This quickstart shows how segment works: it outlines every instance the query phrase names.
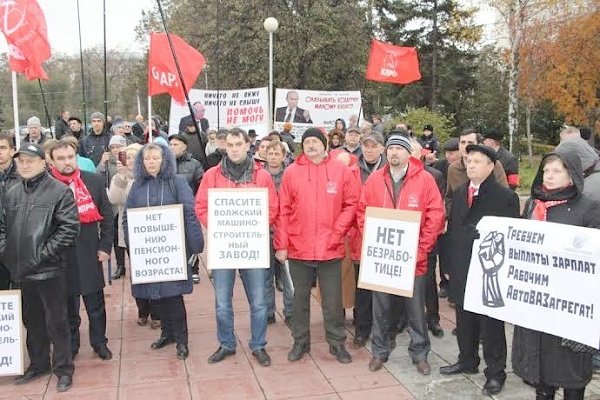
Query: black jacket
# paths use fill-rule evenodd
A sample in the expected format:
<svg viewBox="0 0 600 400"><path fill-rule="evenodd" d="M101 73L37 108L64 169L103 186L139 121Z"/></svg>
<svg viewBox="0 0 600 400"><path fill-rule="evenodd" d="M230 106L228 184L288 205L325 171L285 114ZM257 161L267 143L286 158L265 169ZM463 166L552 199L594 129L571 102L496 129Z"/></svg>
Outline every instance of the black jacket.
<svg viewBox="0 0 600 400"><path fill-rule="evenodd" d="M51 177L45 172L31 179L25 180L9 189L6 194L4 208L0 216L0 254L11 275L13 282L44 280L63 275L65 264L66 250L73 245L79 233L79 219L77 209L71 189Z"/></svg>
<svg viewBox="0 0 600 400"><path fill-rule="evenodd" d="M56 139L60 140L70 129L68 123L63 119L59 116L56 121L55 124L54 134Z"/></svg>
<svg viewBox="0 0 600 400"><path fill-rule="evenodd" d="M225 150L223 150L217 149L216 151L212 153L207 156L207 169L211 168L218 165L221 161L225 154Z"/></svg>
<svg viewBox="0 0 600 400"><path fill-rule="evenodd" d="M9 189L20 181L20 177L17 172L16 163L11 161L11 164L5 173L0 172L0 210L2 210L6 193Z"/></svg>
<svg viewBox="0 0 600 400"><path fill-rule="evenodd" d="M186 180L195 195L197 191L204 172L202 166L198 160L194 159L190 153L186 152L181 156L176 159L177 167L177 174L183 176Z"/></svg>
<svg viewBox="0 0 600 400"><path fill-rule="evenodd" d="M448 256L449 264L447 272L451 275L449 291L450 299L459 306L463 306L465 289L473 242L477 236L476 225L484 216L495 216L519 218L520 205L518 196L513 191L498 184L493 173L480 185L478 195L474 197L472 206L468 208L467 197L467 192L470 181L460 186L453 194L452 203L447 232Z"/></svg>
<svg viewBox="0 0 600 400"><path fill-rule="evenodd" d="M523 379L532 383L538 383L542 382L548 385L570 388L582 388L592 379L592 362L590 354L578 353L560 345L561 338L538 331L515 326L514 330L512 354L512 363L514 372ZM559 155L565 164L574 183L575 191L574 195L564 203L548 208L547 221L552 222L600 229L600 203L582 194L583 186L583 175L579 157L572 153ZM542 160L540 167L532 185L532 195L526 204L523 217L530 218L533 210L533 200L545 196L541 190L544 161L550 155L546 155Z"/></svg>
<svg viewBox="0 0 600 400"><path fill-rule="evenodd" d="M79 153L81 156L86 157L92 160L95 166L98 166L104 152L109 151L109 145L110 139L112 135L105 131L104 130L99 136L92 131L89 133L80 140Z"/></svg>
<svg viewBox="0 0 600 400"><path fill-rule="evenodd" d="M75 243L75 248L69 251L67 258L67 286L69 295L83 295L96 292L102 289L105 284L102 265L97 258L97 252L101 250L111 255L114 233L114 220L111 205L107 197L104 180L100 175L85 171L81 171L81 177L91 196L99 212L104 218L100 222L80 224L80 233Z"/></svg>

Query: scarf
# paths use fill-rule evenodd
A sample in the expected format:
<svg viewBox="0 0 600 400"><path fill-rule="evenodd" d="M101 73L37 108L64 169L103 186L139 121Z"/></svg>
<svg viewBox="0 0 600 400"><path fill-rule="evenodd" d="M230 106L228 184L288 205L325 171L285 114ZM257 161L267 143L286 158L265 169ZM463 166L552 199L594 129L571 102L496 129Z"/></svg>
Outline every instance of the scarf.
<svg viewBox="0 0 600 400"><path fill-rule="evenodd" d="M221 168L224 175L226 177L230 180L236 183L246 183L252 181L253 177L254 161L251 157L247 156L245 160L238 164L234 163L226 156L224 156L221 161Z"/></svg>
<svg viewBox="0 0 600 400"><path fill-rule="evenodd" d="M102 221L103 218L99 211L81 177L81 171L77 168L74 173L70 175L63 175L53 166L50 171L53 177L70 187L73 191L79 214L80 223L92 223Z"/></svg>
<svg viewBox="0 0 600 400"><path fill-rule="evenodd" d="M547 219L547 213L549 208L565 203L578 195L577 188L573 185L567 186L567 187L554 190L549 190L543 185L540 187L534 187L533 193L534 195L534 206L531 217L533 220L546 221Z"/></svg>

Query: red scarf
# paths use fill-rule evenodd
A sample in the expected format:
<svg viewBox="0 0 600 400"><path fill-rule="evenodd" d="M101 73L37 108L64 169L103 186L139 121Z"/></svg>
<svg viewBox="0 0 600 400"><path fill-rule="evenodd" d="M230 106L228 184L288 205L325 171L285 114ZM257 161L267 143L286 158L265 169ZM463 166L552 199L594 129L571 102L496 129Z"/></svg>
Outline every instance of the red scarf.
<svg viewBox="0 0 600 400"><path fill-rule="evenodd" d="M568 200L554 200L542 201L538 199L535 199L535 203L534 208L532 214L532 219L540 221L547 221L547 214L548 208L561 204L566 203Z"/></svg>
<svg viewBox="0 0 600 400"><path fill-rule="evenodd" d="M53 177L71 187L72 188L79 213L80 223L92 223L102 221L103 218L98 211L98 209L93 200L93 199L83 181L81 178L81 172L78 168L72 175L63 175L53 166L50 171Z"/></svg>

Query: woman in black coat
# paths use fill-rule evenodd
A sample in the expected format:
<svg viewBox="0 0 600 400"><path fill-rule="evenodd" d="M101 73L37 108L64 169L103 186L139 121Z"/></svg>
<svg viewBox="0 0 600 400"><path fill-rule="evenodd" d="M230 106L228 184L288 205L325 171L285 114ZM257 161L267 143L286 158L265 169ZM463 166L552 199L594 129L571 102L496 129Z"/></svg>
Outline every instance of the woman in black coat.
<svg viewBox="0 0 600 400"><path fill-rule="evenodd" d="M182 204L185 229L186 247L191 254L201 254L204 245L201 227L194 210L194 196L184 177L176 175L174 154L166 146L150 143L143 147L137 155L134 168L135 179L127 198L126 209L176 204ZM156 300L161 318L162 333L160 338L151 345L152 349L160 349L171 343L177 342L177 357L184 360L189 355L186 311L182 295L192 293L191 269L188 265L187 280L137 284L132 286L133 295L137 298ZM127 240L127 212L122 220Z"/></svg>
<svg viewBox="0 0 600 400"><path fill-rule="evenodd" d="M569 347L560 345L562 338L542 332L515 326L513 339L512 362L514 372L526 382L535 386L537 400L553 399L558 387L564 387L564 399L583 399L585 387L592 378L592 354L572 351ZM580 160L575 154L550 153L543 158L532 186L532 193L525 206L524 218L600 229L600 203L594 201L582 193L583 185L583 175Z"/></svg>

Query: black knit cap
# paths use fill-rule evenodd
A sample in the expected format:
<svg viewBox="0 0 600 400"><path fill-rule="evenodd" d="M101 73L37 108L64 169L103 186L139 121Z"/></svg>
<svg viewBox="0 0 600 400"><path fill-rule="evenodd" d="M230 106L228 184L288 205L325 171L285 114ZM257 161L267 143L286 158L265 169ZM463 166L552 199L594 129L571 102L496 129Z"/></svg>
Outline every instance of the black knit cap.
<svg viewBox="0 0 600 400"><path fill-rule="evenodd" d="M468 153L475 152L479 152L485 155L490 159L492 163L494 163L498 160L497 152L493 149L487 146L479 144L471 144L466 147L467 154Z"/></svg>
<svg viewBox="0 0 600 400"><path fill-rule="evenodd" d="M187 145L188 143L188 141L186 137L180 134L174 134L168 137L168 139L169 143L172 139L176 139L182 142Z"/></svg>
<svg viewBox="0 0 600 400"><path fill-rule="evenodd" d="M321 141L323 143L324 147L327 147L327 140L324 134L320 129L316 128L309 128L303 133L302 138L302 144L306 138L311 137L315 137Z"/></svg>

